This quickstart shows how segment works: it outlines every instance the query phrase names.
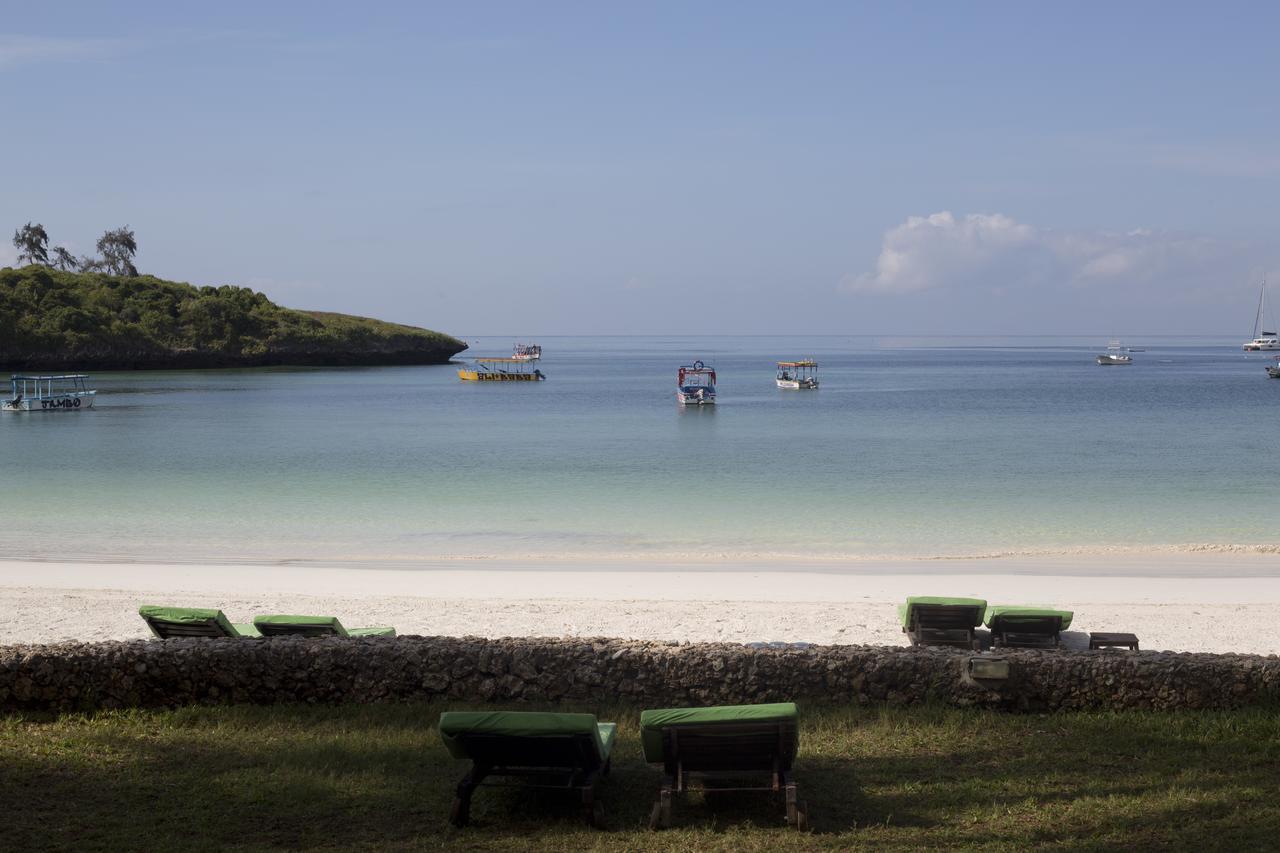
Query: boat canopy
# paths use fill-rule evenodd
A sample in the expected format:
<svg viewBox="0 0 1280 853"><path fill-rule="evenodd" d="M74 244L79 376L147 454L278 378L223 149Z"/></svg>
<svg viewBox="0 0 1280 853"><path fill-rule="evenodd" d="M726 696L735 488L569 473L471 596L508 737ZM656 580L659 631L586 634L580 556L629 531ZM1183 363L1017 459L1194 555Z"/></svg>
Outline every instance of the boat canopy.
<svg viewBox="0 0 1280 853"><path fill-rule="evenodd" d="M777 362L777 367L784 369L815 368L818 366L816 361L812 359L806 359L798 361L783 361Z"/></svg>
<svg viewBox="0 0 1280 853"><path fill-rule="evenodd" d="M678 383L681 386L688 384L685 379L695 377L707 377L709 380L709 384L714 386L716 382L716 373L714 369L708 367L700 360L696 360L690 365L684 365L679 368Z"/></svg>
<svg viewBox="0 0 1280 853"><path fill-rule="evenodd" d="M62 380L84 380L89 378L87 374L44 375L26 375L12 374L10 380L17 381L39 381L44 382Z"/></svg>

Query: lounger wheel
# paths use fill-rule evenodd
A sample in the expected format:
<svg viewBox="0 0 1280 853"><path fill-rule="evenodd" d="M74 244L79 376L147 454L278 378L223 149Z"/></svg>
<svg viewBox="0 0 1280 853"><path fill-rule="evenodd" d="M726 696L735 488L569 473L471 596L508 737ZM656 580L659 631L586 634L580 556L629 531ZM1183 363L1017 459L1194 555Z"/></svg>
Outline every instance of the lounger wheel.
<svg viewBox="0 0 1280 853"><path fill-rule="evenodd" d="M467 825L469 821L469 803L460 797L455 797L452 802L449 817L449 822L456 827L463 827Z"/></svg>
<svg viewBox="0 0 1280 853"><path fill-rule="evenodd" d="M796 818L794 824L795 828L802 832L809 832L809 820L806 802L802 801L796 804L795 813Z"/></svg>

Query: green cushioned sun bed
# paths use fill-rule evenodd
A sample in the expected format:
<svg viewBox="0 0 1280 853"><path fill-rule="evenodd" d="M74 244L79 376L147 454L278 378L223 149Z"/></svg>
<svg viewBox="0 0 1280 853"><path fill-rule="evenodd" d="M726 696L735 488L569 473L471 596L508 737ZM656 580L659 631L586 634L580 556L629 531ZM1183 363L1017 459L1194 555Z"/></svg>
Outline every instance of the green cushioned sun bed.
<svg viewBox="0 0 1280 853"><path fill-rule="evenodd" d="M469 823L470 803L475 789L489 776L524 777L531 780L531 786L574 790L579 796L589 825L599 826L603 809L594 796L600 778L609 774L610 758L616 736L616 723L599 723L592 714L508 711L504 712L446 712L441 714L438 726L442 740L452 757L472 761L472 767L458 785L449 820L458 827Z"/></svg>
<svg viewBox="0 0 1280 853"><path fill-rule="evenodd" d="M308 637L327 636L358 637L396 637L395 628L387 626L347 629L342 625L337 617L328 616L286 615L261 615L254 618L254 625L262 636L304 636Z"/></svg>
<svg viewBox="0 0 1280 853"><path fill-rule="evenodd" d="M650 816L650 827L656 829L670 825L672 796L697 789L689 783L701 780L700 788L722 788L729 782L735 790L758 790L784 794L788 824L807 830L808 818L804 804L797 799L797 786L790 771L798 748L798 709L794 703L645 710L640 719L642 747L646 761L664 764L664 779Z"/></svg>
<svg viewBox="0 0 1280 853"><path fill-rule="evenodd" d="M912 645L944 645L968 648L977 648L973 629L981 625L987 605L985 599L926 596L913 596L907 599L906 603L898 606L898 612L903 632L907 634Z"/></svg>
<svg viewBox="0 0 1280 853"><path fill-rule="evenodd" d="M251 624L231 623L220 609L186 608L144 605L139 608L139 613L155 635L160 638L199 637L215 638L260 637L258 630Z"/></svg>
<svg viewBox="0 0 1280 853"><path fill-rule="evenodd" d="M1051 608L1001 605L988 607L985 614L985 624L992 632L993 645L997 647L1036 647L1057 648L1060 643L1060 632L1070 627L1074 612Z"/></svg>

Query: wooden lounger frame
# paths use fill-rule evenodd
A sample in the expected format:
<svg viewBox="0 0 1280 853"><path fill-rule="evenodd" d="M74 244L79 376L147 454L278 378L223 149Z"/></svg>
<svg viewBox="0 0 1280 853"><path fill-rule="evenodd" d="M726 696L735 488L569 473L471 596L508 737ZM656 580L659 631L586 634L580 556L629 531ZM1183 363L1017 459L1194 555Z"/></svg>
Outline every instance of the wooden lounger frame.
<svg viewBox="0 0 1280 853"><path fill-rule="evenodd" d="M610 759L601 760L597 735L593 732L569 735L528 736L524 737L483 734L459 734L454 738L464 746L473 765L458 784L449 817L451 823L460 828L468 823L471 798L476 788L483 784L496 787L526 787L559 789L575 791L580 795L583 815L589 826L600 827L603 817L603 806L596 798L596 788L601 778L610 774ZM525 782L485 782L486 778L494 776L524 778Z"/></svg>
<svg viewBox="0 0 1280 853"><path fill-rule="evenodd" d="M1062 617L1054 615L1032 615L1010 614L995 617L990 627L993 647L1058 648L1060 644L1060 637Z"/></svg>
<svg viewBox="0 0 1280 853"><path fill-rule="evenodd" d="M218 623L217 619L213 617L193 622L177 622L155 619L145 614L141 616L156 636L162 639L177 638L224 638L236 635L228 635Z"/></svg>
<svg viewBox="0 0 1280 853"><path fill-rule="evenodd" d="M769 791L784 801L787 823L803 831L809 829L806 804L798 799L798 787L792 775L797 741L795 720L778 720L735 723L702 723L663 726L662 730L664 765L664 776L657 800L651 810L649 828L658 829L670 826L672 796L695 790L734 791ZM708 779L742 781L737 787L705 787ZM698 779L704 783L696 786L689 783ZM754 779L758 784L747 784Z"/></svg>
<svg viewBox="0 0 1280 853"><path fill-rule="evenodd" d="M280 625L267 622L259 623L255 621L254 625L263 637L273 637L277 636L310 638L333 637L343 636L331 625L304 625L298 624Z"/></svg>
<svg viewBox="0 0 1280 853"><path fill-rule="evenodd" d="M911 604L909 625L903 628L912 645L941 645L980 650L980 642L975 638L974 611L982 609L975 605L935 604L917 604Z"/></svg>

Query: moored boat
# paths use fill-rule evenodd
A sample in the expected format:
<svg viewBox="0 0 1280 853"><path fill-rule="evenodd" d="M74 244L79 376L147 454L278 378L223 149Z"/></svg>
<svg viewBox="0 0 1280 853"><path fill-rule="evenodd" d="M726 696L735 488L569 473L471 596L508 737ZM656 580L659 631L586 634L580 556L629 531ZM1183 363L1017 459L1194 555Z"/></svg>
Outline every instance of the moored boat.
<svg viewBox="0 0 1280 853"><path fill-rule="evenodd" d="M676 397L680 405L703 405L714 404L716 400L716 373L714 369L705 365L701 360L696 360L690 365L684 365L679 368Z"/></svg>
<svg viewBox="0 0 1280 853"><path fill-rule="evenodd" d="M518 343L514 345L512 358L523 361L535 361L540 359L542 354L542 349L540 345Z"/></svg>
<svg viewBox="0 0 1280 853"><path fill-rule="evenodd" d="M87 387L88 376L84 374L69 374L65 375L11 375L11 397L0 404L0 410L17 412L26 411L71 411L93 407L96 390Z"/></svg>
<svg viewBox="0 0 1280 853"><path fill-rule="evenodd" d="M1267 323L1266 310L1266 286L1265 281L1261 287L1252 340L1242 345L1242 349L1246 352L1280 350L1280 338L1275 331L1266 331L1264 327Z"/></svg>
<svg viewBox="0 0 1280 853"><path fill-rule="evenodd" d="M777 362L777 369L776 383L777 387L785 389L817 389L819 384L816 374L818 364L812 358L798 361Z"/></svg>
<svg viewBox="0 0 1280 853"><path fill-rule="evenodd" d="M1269 365L1265 368L1267 374L1269 378L1280 379L1280 356L1276 356L1277 364Z"/></svg>
<svg viewBox="0 0 1280 853"><path fill-rule="evenodd" d="M458 370L458 377L464 381L510 382L515 381L545 381L545 375L528 360L510 357L508 358L485 358L475 359L474 367L469 368L465 367Z"/></svg>
<svg viewBox="0 0 1280 853"><path fill-rule="evenodd" d="M1132 363L1132 358L1119 341L1111 341L1108 346L1106 352L1097 356L1096 360L1099 365L1128 365Z"/></svg>

